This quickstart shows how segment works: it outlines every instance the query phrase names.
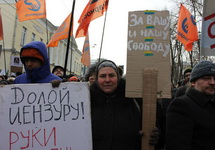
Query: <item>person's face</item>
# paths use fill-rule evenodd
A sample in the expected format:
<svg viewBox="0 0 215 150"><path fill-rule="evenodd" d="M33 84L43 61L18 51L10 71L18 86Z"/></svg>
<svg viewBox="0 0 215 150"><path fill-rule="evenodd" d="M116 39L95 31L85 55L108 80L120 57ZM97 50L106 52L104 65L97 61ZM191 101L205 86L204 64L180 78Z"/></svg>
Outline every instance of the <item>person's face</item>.
<svg viewBox="0 0 215 150"><path fill-rule="evenodd" d="M205 76L203 77L202 77L193 82L192 83L192 84L196 90L200 91L201 92L206 94L207 95L214 95L215 93L215 76Z"/></svg>
<svg viewBox="0 0 215 150"><path fill-rule="evenodd" d="M92 85L94 83L95 79L95 74L91 74L89 77L89 84Z"/></svg>
<svg viewBox="0 0 215 150"><path fill-rule="evenodd" d="M101 68L99 71L98 76L98 84L100 88L101 88L103 92L107 93L111 93L114 92L114 91L117 87L117 83L118 79L117 78L117 74L115 70L113 68L109 67L103 67L105 68Z"/></svg>
<svg viewBox="0 0 215 150"><path fill-rule="evenodd" d="M191 73L192 72L187 72L185 75L185 80L188 81L189 81Z"/></svg>
<svg viewBox="0 0 215 150"><path fill-rule="evenodd" d="M57 68L57 70L56 68L53 74L57 75L58 76L63 76L64 72L61 68Z"/></svg>
<svg viewBox="0 0 215 150"><path fill-rule="evenodd" d="M26 58L24 64L28 70L33 70L31 69L39 68L42 64L40 60L33 58L28 58L30 59Z"/></svg>

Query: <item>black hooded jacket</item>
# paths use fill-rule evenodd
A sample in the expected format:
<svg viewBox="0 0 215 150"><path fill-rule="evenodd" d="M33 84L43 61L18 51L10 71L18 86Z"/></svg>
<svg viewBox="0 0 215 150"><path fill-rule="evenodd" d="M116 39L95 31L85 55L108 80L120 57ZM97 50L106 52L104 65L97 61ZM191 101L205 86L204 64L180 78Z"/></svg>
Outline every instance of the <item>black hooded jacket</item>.
<svg viewBox="0 0 215 150"><path fill-rule="evenodd" d="M141 138L139 134L138 134L141 128L141 115L140 111L132 98L125 98L125 79L120 79L119 83L117 88L113 94L109 95L103 92L98 86L96 82L90 87L91 97L91 110L92 124L93 146L93 150L140 150L140 144Z"/></svg>

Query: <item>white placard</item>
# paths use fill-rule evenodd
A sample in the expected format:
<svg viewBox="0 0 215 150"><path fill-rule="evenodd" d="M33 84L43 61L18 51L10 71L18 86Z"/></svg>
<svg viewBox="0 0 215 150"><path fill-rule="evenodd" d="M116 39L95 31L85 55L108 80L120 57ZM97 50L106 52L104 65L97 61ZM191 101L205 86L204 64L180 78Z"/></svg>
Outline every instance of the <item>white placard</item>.
<svg viewBox="0 0 215 150"><path fill-rule="evenodd" d="M61 83L60 88L52 88L51 84L21 84L7 85L0 88L0 150L19 150L23 149L28 150L92 150L91 118L90 115L90 97L88 84L84 82L71 82L67 83Z"/></svg>
<svg viewBox="0 0 215 150"><path fill-rule="evenodd" d="M201 56L215 56L215 22L215 12L214 7L215 1L213 0L206 0L204 1L203 10L202 26L201 43Z"/></svg>

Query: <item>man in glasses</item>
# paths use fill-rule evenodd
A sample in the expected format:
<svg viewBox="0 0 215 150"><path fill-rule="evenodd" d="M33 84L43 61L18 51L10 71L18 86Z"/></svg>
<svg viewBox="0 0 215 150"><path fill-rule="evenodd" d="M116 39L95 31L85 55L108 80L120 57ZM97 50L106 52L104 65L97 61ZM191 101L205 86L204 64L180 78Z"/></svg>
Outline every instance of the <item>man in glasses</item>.
<svg viewBox="0 0 215 150"><path fill-rule="evenodd" d="M209 61L202 61L197 64L193 67L190 77L190 86L186 91L185 95L175 98L170 104L167 111L166 128L166 150L214 150L215 148L215 103L215 64Z"/></svg>

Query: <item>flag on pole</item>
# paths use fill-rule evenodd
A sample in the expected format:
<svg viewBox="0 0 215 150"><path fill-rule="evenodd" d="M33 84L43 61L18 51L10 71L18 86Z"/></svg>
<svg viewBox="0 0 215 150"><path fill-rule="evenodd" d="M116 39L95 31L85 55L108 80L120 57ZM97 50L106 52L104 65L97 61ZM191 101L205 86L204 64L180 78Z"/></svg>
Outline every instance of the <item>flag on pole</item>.
<svg viewBox="0 0 215 150"><path fill-rule="evenodd" d="M61 25L56 31L55 33L51 38L51 39L48 44L47 47L56 47L58 46L58 42L63 39L67 39L68 37L70 25L71 14L71 12ZM73 36L73 32L71 32L71 36Z"/></svg>
<svg viewBox="0 0 215 150"><path fill-rule="evenodd" d="M3 25L2 20L1 7L0 9L0 40L3 40Z"/></svg>
<svg viewBox="0 0 215 150"><path fill-rule="evenodd" d="M46 18L46 4L45 0L19 0L16 4L16 10L18 17L19 21L24 21L33 19Z"/></svg>
<svg viewBox="0 0 215 150"><path fill-rule="evenodd" d="M76 32L76 38L81 37L82 37L86 36L90 22L95 19L103 15L103 13L107 11L108 7L108 4L109 0L90 0L86 6L80 17L78 23L79 21L79 26Z"/></svg>
<svg viewBox="0 0 215 150"><path fill-rule="evenodd" d="M200 49L201 56L215 56L215 12L214 7L215 1L213 0L205 0L203 6L203 16L202 23L201 46L201 51Z"/></svg>
<svg viewBox="0 0 215 150"><path fill-rule="evenodd" d="M86 36L83 48L82 53L82 57L81 61L83 65L88 66L86 67L90 66L90 49L89 36L87 32L87 36Z"/></svg>
<svg viewBox="0 0 215 150"><path fill-rule="evenodd" d="M185 50L190 51L192 51L192 46L193 42L198 40L198 34L197 29L196 22L194 18L188 10L181 4L177 27L177 34L176 38L185 46Z"/></svg>

